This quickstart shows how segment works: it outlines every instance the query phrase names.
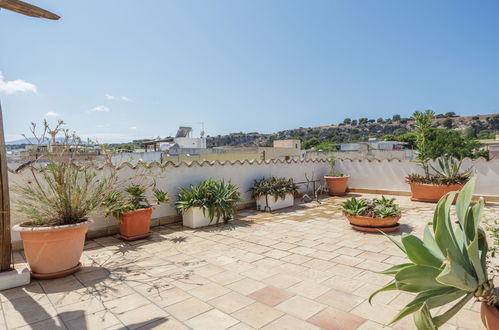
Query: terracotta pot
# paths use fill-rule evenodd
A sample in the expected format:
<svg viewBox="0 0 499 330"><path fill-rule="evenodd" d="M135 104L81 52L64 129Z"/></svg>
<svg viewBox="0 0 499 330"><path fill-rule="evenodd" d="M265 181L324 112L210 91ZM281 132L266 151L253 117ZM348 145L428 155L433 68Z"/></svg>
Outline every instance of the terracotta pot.
<svg viewBox="0 0 499 330"><path fill-rule="evenodd" d="M339 196L344 195L346 194L347 186L348 181L350 176L336 177L329 176L325 176L326 183L328 187L329 194L332 196Z"/></svg>
<svg viewBox="0 0 499 330"><path fill-rule="evenodd" d="M151 215L154 208L145 208L124 213L119 224L120 230L120 237L126 240L135 240L143 238L150 236L150 231Z"/></svg>
<svg viewBox="0 0 499 330"><path fill-rule="evenodd" d="M498 330L499 328L499 310L496 306L492 306L488 305L487 304L482 302L481 307L481 318L484 325L488 330Z"/></svg>
<svg viewBox="0 0 499 330"><path fill-rule="evenodd" d="M462 189L463 185L435 185L414 183L410 183L412 197L411 195L411 201L432 202L438 202L440 198L449 192L454 191L458 191Z"/></svg>
<svg viewBox="0 0 499 330"><path fill-rule="evenodd" d="M93 223L92 219L77 224L47 227L22 227L19 225L14 226L11 230L19 232L23 242L24 252L31 271L32 277L44 279L60 277L68 275L75 272L81 267L80 258L83 251L85 236L88 230L89 224Z"/></svg>
<svg viewBox="0 0 499 330"><path fill-rule="evenodd" d="M355 229L368 232L377 232L380 230L386 232L397 230L399 227L398 222L402 216L389 217L381 218L376 218L364 216L357 216L345 215L350 223Z"/></svg>

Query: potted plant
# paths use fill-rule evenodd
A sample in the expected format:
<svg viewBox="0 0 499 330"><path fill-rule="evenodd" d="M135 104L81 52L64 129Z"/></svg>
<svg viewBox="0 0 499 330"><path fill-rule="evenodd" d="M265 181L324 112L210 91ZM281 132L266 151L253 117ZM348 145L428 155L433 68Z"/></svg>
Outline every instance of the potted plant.
<svg viewBox="0 0 499 330"><path fill-rule="evenodd" d="M471 167L463 171L461 169L462 161L450 156L442 156L437 159L438 169L432 165L429 165L435 174L431 175L429 174L424 176L417 174L410 174L405 180L410 184L412 196L411 195L411 200L415 201L432 202L436 202L444 195L451 191L459 191L469 179L472 173L472 169Z"/></svg>
<svg viewBox="0 0 499 330"><path fill-rule="evenodd" d="M28 173L23 182L14 186L14 190L17 194L16 210L29 220L16 225L11 229L19 233L23 242L24 252L33 278L45 279L60 277L73 273L81 267L80 258L83 251L85 236L89 226L93 221L88 218L101 204L106 196L112 189L115 179L115 175L99 176L88 163L79 163L75 160L80 148L75 147L81 144L79 139L60 127L65 124L60 120L55 129L50 129L45 120L44 125L44 133L39 137L35 134L36 124L32 125L32 131L38 141L41 151L25 165L23 171ZM56 143L56 137L59 132L64 132L63 141ZM51 160L44 163L37 162L43 158ZM52 135L52 141L47 141L46 134Z"/></svg>
<svg viewBox="0 0 499 330"><path fill-rule="evenodd" d="M106 198L103 204L107 209L107 215L112 215L118 220L120 230L119 237L129 241L141 239L150 236L150 229L151 217L153 210L153 206L146 196L147 190L146 186L139 184L133 184L126 187L123 191L117 190L112 191ZM157 205L168 202L169 198L167 193L154 187L152 191L153 198Z"/></svg>
<svg viewBox="0 0 499 330"><path fill-rule="evenodd" d="M392 267L380 273L392 275L395 279L391 283L372 294L369 301L377 294L384 291L397 290L417 293L415 299L403 308L394 318L390 324L410 314L414 314L414 321L418 329L437 329L457 314L466 303L475 298L482 302L481 313L484 325L490 330L497 329L499 315L497 290L494 286L493 279L489 277L487 261L488 245L485 231L480 227L481 215L484 205L483 198L473 204L472 199L476 178L472 178L463 188L457 198L455 208L457 220L451 219L451 208L457 192L450 192L440 199L435 210L432 223L426 227L422 239L412 235L404 234L400 243L388 236L406 255L409 261ZM451 303L455 304L437 316L430 311Z"/></svg>
<svg viewBox="0 0 499 330"><path fill-rule="evenodd" d="M188 188L181 187L176 204L177 209L182 212L183 221L183 225L192 228L197 228L210 225L215 219L217 224L222 220L226 222L231 219L235 212L235 205L240 199L239 191L237 186L229 182L221 181L216 181L212 179L208 179L195 186L192 185Z"/></svg>
<svg viewBox="0 0 499 330"><path fill-rule="evenodd" d="M344 174L339 172L334 172L334 168L336 164L336 160L334 156L331 156L328 161L330 166L329 175L324 176L328 189L330 196L342 196L346 194L347 187L348 181L350 176Z"/></svg>
<svg viewBox="0 0 499 330"><path fill-rule="evenodd" d="M270 212L279 209L289 207L294 205L294 195L299 190L293 179L271 177L269 178L264 178L260 180L255 180L253 187L251 189L252 195L256 202L257 210L266 211Z"/></svg>
<svg viewBox="0 0 499 330"><path fill-rule="evenodd" d="M400 226L398 223L401 217L401 209L395 202L394 198L389 199L382 196L380 199L375 198L371 200L367 199L357 199L354 197L342 203L342 211L354 229L366 232L379 232L377 231L389 232L397 230Z"/></svg>
<svg viewBox="0 0 499 330"><path fill-rule="evenodd" d="M440 168L438 169L434 167L430 164L431 159L428 141L433 126L435 122L435 114L431 109L424 112L417 111L413 114L416 130L416 136L417 160L418 164L422 169L425 175L415 174L409 174L406 178L406 182L410 184L411 193L413 201L432 202L436 202L449 191L456 191L461 189L464 184L468 181L471 174L471 168L460 173L461 161L449 156L442 156L437 159L438 164ZM429 173L432 168L435 174Z"/></svg>

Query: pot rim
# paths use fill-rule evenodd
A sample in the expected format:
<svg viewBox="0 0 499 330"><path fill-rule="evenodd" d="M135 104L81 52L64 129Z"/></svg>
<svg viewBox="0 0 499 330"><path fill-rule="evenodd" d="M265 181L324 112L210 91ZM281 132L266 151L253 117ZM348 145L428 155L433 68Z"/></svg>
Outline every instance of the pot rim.
<svg viewBox="0 0 499 330"><path fill-rule="evenodd" d="M396 215L398 216L384 217L374 217L364 216L350 215L344 214L347 218L347 219L351 218L355 218L372 219L376 220L389 219L400 219L402 216L402 214Z"/></svg>
<svg viewBox="0 0 499 330"><path fill-rule="evenodd" d="M123 213L123 215L125 215L142 212L151 210L155 209L154 208L152 205L151 207L138 209L136 210L134 210Z"/></svg>
<svg viewBox="0 0 499 330"><path fill-rule="evenodd" d="M464 187L465 184L454 184L450 185L440 184L427 184L415 182L409 182L409 185L415 185L431 187Z"/></svg>
<svg viewBox="0 0 499 330"><path fill-rule="evenodd" d="M350 178L350 175L344 175L340 177L325 175L324 178L331 179L339 179Z"/></svg>
<svg viewBox="0 0 499 330"><path fill-rule="evenodd" d="M12 227L12 231L19 232L40 232L55 231L74 228L85 226L94 223L94 220L90 219L85 220L87 221L77 223L75 224L64 225L54 226L37 226L25 227L21 226L22 222L21 224L17 224Z"/></svg>

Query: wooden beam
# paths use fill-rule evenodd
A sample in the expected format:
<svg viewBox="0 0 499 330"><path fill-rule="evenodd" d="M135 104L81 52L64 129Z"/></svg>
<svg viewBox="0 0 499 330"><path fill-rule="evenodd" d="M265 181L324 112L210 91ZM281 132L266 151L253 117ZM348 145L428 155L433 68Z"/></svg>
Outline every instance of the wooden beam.
<svg viewBox="0 0 499 330"><path fill-rule="evenodd" d="M8 173L5 143L4 134L2 112L1 103L0 106L0 271L8 271L11 267L11 244L10 211L9 189L8 180Z"/></svg>
<svg viewBox="0 0 499 330"><path fill-rule="evenodd" d="M19 0L0 0L0 8L2 8L15 12L25 15L33 17L39 17L48 19L57 20L61 17L51 12L30 4Z"/></svg>

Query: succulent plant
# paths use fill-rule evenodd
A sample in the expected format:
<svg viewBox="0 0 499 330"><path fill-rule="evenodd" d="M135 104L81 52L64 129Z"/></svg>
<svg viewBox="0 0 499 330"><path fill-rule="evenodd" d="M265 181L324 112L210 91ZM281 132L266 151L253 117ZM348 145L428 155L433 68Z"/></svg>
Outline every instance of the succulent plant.
<svg viewBox="0 0 499 330"><path fill-rule="evenodd" d="M436 329L441 326L454 316L471 299L476 298L490 305L497 304L497 298L494 294L494 284L488 275L486 257L487 259L488 246L484 230L480 227L481 215L484 205L483 198L476 203L472 203L472 195L477 177L473 177L463 188L459 193L455 207L457 215L457 223L453 224L450 211L457 192L451 192L441 198L436 207L431 225L425 228L423 240L413 235L404 234L400 242L388 236L407 256L409 262L392 267L380 273L394 276L394 281L372 294L369 303L376 294L384 291L395 290L417 293L415 299L403 308L394 318L390 324L399 320L407 315L414 314L414 321L418 329ZM437 316L431 314L431 310L445 305L457 301L451 308Z"/></svg>
<svg viewBox="0 0 499 330"><path fill-rule="evenodd" d="M442 156L437 159L439 169L431 165L431 167L439 177L447 179L451 179L462 178L469 179L472 172L472 166L461 173L460 172L462 162L463 161L451 156Z"/></svg>

